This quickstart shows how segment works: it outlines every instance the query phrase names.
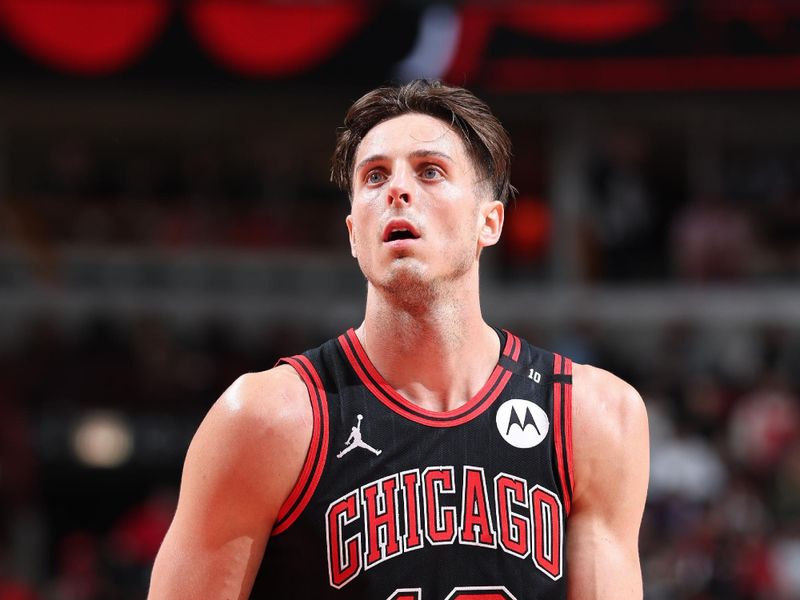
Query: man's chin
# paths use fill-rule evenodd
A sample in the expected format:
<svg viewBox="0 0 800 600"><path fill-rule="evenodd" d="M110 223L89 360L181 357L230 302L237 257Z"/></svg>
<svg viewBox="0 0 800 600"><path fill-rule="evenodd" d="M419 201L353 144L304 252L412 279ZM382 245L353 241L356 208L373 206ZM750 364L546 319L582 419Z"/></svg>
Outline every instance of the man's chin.
<svg viewBox="0 0 800 600"><path fill-rule="evenodd" d="M382 278L381 285L384 289L390 290L396 293L400 293L407 288L413 288L428 287L430 283L423 273L421 269L408 267L393 269Z"/></svg>
<svg viewBox="0 0 800 600"><path fill-rule="evenodd" d="M407 262L403 261L403 264L395 264L379 277L368 279L374 287L400 301L415 303L423 299L427 301L432 295L435 287L435 283L426 272L419 263Z"/></svg>

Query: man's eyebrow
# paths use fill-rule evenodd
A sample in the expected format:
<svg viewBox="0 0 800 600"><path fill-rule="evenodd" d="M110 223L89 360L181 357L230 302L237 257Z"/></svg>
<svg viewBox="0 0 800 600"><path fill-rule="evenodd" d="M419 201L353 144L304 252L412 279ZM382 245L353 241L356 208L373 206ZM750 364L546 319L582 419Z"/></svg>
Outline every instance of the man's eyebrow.
<svg viewBox="0 0 800 600"><path fill-rule="evenodd" d="M357 164L354 171L358 171L365 165L374 162L384 161L388 159L387 155L379 154L376 154L369 156L364 159Z"/></svg>
<svg viewBox="0 0 800 600"><path fill-rule="evenodd" d="M446 153L434 150L421 149L413 152L408 156L415 158L435 157L442 158L453 163L453 159ZM388 156L381 154L376 154L367 157L358 163L355 168L355 172L359 170L365 165L370 163L388 160Z"/></svg>
<svg viewBox="0 0 800 600"><path fill-rule="evenodd" d="M450 162L453 162L453 159L447 154L440 151L421 149L416 151L412 152L410 156L415 158L436 157L445 159Z"/></svg>

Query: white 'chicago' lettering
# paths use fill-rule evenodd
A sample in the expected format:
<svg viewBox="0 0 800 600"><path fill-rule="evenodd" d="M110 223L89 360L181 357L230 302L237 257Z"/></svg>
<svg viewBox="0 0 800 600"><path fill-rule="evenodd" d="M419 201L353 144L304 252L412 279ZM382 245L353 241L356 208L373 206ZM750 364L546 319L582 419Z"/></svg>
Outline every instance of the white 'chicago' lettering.
<svg viewBox="0 0 800 600"><path fill-rule="evenodd" d="M563 576L564 524L563 508L558 495L538 484L531 487L525 479L500 472L493 480L493 490L488 488L484 469L465 465L458 481L455 467L435 465L421 472L416 469L394 474L371 482L349 492L330 504L326 512L327 550L330 585L338 589L344 587L364 570L427 545L460 544L485 547L531 561L532 566L551 579L558 580Z"/></svg>

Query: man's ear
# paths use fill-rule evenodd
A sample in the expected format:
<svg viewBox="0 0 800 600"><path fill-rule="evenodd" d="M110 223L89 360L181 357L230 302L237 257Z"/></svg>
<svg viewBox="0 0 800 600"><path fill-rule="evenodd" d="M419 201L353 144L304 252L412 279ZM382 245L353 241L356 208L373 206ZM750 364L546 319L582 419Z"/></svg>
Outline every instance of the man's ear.
<svg viewBox="0 0 800 600"><path fill-rule="evenodd" d="M481 228L479 234L479 245L481 248L494 245L499 241L502 231L504 220L504 204L499 201L493 200L483 204L480 210Z"/></svg>
<svg viewBox="0 0 800 600"><path fill-rule="evenodd" d="M348 231L348 235L351 249L351 254L355 259L357 256L355 241L355 235L353 227L353 222L352 215L348 214L345 220Z"/></svg>

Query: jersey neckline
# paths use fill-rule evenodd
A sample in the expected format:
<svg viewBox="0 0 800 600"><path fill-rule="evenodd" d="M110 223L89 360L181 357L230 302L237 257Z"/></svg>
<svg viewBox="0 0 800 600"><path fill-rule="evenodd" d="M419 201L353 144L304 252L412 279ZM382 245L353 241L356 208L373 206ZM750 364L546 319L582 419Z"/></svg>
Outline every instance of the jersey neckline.
<svg viewBox="0 0 800 600"><path fill-rule="evenodd" d="M434 427L451 427L465 423L475 418L489 408L505 387L513 373L498 362L486 382L472 398L460 407L447 411L432 411L421 407L406 398L391 386L377 370L367 355L356 334L355 329L351 328L338 337L338 342L348 361L361 382L387 407L401 416L421 424ZM507 330L496 330L501 340L501 357L507 357L514 361L518 360L521 348L521 340Z"/></svg>

